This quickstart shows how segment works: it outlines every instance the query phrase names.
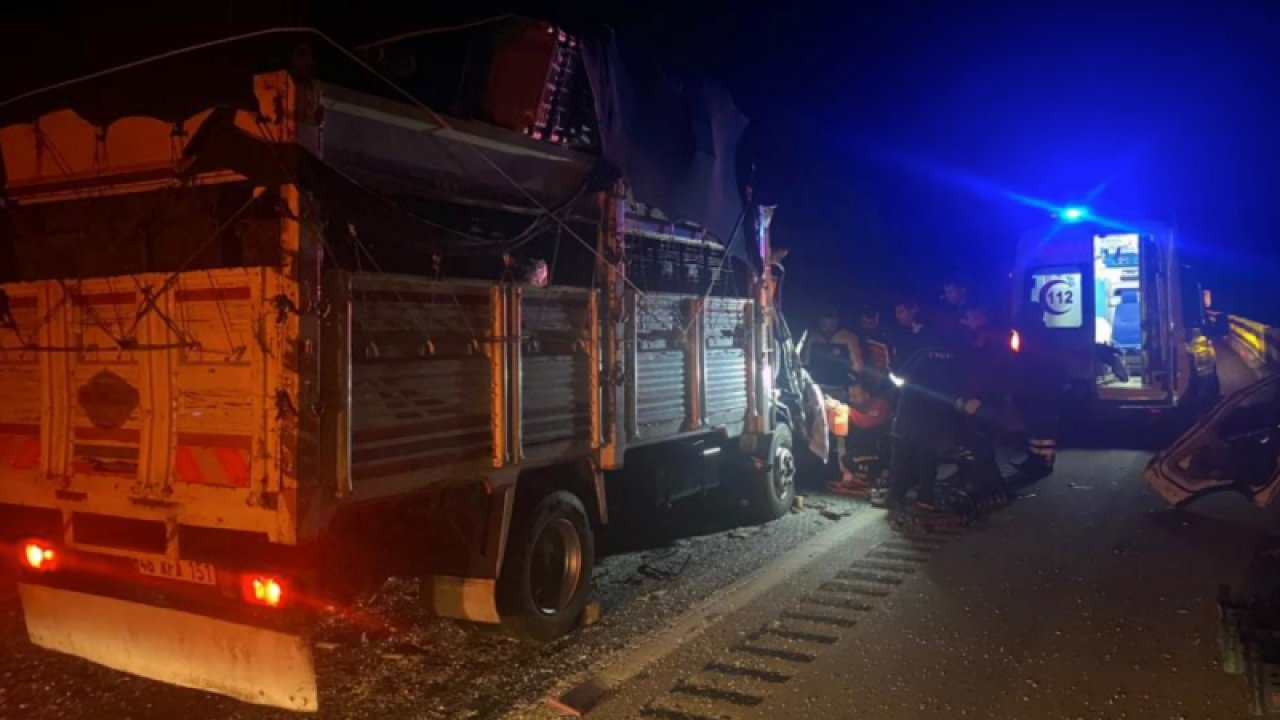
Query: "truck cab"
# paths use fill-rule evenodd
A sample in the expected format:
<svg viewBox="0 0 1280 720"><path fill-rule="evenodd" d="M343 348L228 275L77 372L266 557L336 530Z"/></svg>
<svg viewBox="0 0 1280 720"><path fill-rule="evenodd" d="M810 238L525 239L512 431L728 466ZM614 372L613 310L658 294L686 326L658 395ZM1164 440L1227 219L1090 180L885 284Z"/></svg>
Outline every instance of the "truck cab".
<svg viewBox="0 0 1280 720"><path fill-rule="evenodd" d="M1190 268L1180 263L1172 229L1158 224L1123 226L1086 219L1079 222L1065 222L1022 236L1015 263L1013 308L1021 352L1037 352L1052 359L1062 371L1072 408L1094 418L1140 413L1157 416L1186 405L1215 400L1218 394L1215 351L1204 331L1207 325L1202 291Z"/></svg>

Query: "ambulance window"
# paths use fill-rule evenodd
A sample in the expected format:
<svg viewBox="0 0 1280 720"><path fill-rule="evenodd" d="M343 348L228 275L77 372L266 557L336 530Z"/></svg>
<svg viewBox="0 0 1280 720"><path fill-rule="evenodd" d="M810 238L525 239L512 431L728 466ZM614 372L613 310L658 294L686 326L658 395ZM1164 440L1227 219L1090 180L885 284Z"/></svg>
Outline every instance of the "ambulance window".
<svg viewBox="0 0 1280 720"><path fill-rule="evenodd" d="M1082 328L1084 319L1084 299L1082 291L1083 276L1081 272L1072 270L1052 270L1032 273L1032 285L1029 300L1041 309L1044 326L1048 328L1067 329Z"/></svg>

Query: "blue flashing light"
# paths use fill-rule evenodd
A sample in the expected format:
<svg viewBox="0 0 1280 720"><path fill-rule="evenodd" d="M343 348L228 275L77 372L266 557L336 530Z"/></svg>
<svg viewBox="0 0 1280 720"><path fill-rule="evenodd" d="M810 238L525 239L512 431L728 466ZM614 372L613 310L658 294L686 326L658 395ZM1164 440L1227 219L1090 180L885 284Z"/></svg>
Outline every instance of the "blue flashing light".
<svg viewBox="0 0 1280 720"><path fill-rule="evenodd" d="M1063 209L1060 214L1060 218L1065 222L1079 222L1085 219L1089 216L1089 212L1087 208L1075 206L1071 206Z"/></svg>

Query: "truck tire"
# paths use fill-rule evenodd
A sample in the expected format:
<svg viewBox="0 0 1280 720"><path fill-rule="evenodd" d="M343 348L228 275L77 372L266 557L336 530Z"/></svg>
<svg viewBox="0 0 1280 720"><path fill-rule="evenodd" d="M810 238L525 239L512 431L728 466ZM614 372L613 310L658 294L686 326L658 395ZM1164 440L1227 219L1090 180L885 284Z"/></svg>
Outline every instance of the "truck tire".
<svg viewBox="0 0 1280 720"><path fill-rule="evenodd" d="M768 458L761 459L766 465L757 469L753 478L749 498L752 516L757 522L765 522L781 517L791 510L796 492L797 461L794 455L791 428L780 422L775 429Z"/></svg>
<svg viewBox="0 0 1280 720"><path fill-rule="evenodd" d="M504 628L513 637L532 644L543 644L569 634L577 625L589 597L594 563L594 540L589 517L581 501L572 492L556 491L545 496L533 506L519 512L513 521L497 589L498 606Z"/></svg>

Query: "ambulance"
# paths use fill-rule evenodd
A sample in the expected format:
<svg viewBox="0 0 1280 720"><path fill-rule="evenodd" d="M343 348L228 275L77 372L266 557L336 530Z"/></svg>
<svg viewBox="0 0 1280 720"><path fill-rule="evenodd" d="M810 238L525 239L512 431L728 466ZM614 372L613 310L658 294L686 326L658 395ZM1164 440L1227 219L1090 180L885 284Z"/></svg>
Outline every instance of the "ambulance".
<svg viewBox="0 0 1280 720"><path fill-rule="evenodd" d="M1219 397L1215 350L1206 333L1207 321L1203 291L1191 268L1181 262L1173 228L1155 223L1128 225L1097 218L1080 207L1061 212L1055 224L1024 235L1018 243L1013 280L1014 340L1019 352L1037 352L1053 359L1064 376L1068 407L1092 417L1114 418L1137 413L1160 416L1176 409L1207 406Z"/></svg>

